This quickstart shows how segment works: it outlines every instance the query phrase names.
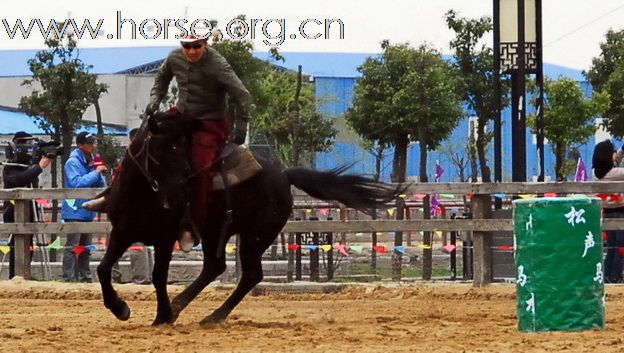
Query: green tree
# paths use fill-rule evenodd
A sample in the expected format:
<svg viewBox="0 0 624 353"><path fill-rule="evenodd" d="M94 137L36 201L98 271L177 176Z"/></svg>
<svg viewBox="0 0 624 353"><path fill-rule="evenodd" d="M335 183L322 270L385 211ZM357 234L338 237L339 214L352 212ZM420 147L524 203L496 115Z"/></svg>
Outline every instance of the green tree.
<svg viewBox="0 0 624 353"><path fill-rule="evenodd" d="M606 35L606 41L600 45L601 49L601 54L592 60L592 67L586 75L594 90L609 93L611 100L611 105L604 115L602 125L612 134L618 136L624 136L624 30L615 31L610 29Z"/></svg>
<svg viewBox="0 0 624 353"><path fill-rule="evenodd" d="M290 167L302 164L302 157L312 158L314 152L327 151L332 145L336 131L333 127L333 123L316 112L316 100L313 86L301 83L297 74L272 65L267 61L253 57L253 44L249 41L224 39L216 29L213 38L213 48L223 55L251 93L254 100L250 133L251 141L267 139L271 142L279 160ZM284 60L275 48L270 51L272 60L278 61ZM234 33L240 32L243 28L233 28ZM213 28L217 28L218 22L212 21ZM230 104L228 109L235 109L235 105ZM244 14L236 17L245 20ZM230 116L235 116L234 112L230 112Z"/></svg>
<svg viewBox="0 0 624 353"><path fill-rule="evenodd" d="M348 123L362 138L382 144L391 145L395 147L392 174L392 180L396 182L406 181L407 149L410 141L418 141L420 148L420 182L427 182L427 152L436 148L450 133L456 126L463 112L461 107L457 84L457 74L450 64L443 60L439 52L425 45L413 49L407 44L392 45L387 41L382 41L383 53L378 57L369 57L358 70L363 74L355 88L353 105L347 112L345 117ZM423 257L423 279L431 279L431 250L425 250ZM396 252L393 261L394 278L400 278L401 268L401 255ZM404 203L402 199L397 199L397 219L402 219ZM429 197L424 197L424 217L429 219ZM402 245L402 233L395 232L395 246ZM424 232L424 245L431 245L431 232Z"/></svg>
<svg viewBox="0 0 624 353"><path fill-rule="evenodd" d="M333 121L324 117L316 111L316 98L313 86L300 84L297 74L289 72L272 71L262 82L262 90L267 100L262 110L257 112L252 125L257 134L266 136L275 147L275 151L280 161L289 166L297 166L302 164L302 157L306 156L311 159L313 153L329 150L333 144L333 140L337 132L333 125Z"/></svg>
<svg viewBox="0 0 624 353"><path fill-rule="evenodd" d="M69 36L63 42L55 38L46 40L47 50L38 51L33 59L27 60L33 78L24 80L22 84L33 88L31 95L22 97L18 106L23 110L47 133L56 141L61 141L64 148L64 153L61 160L63 164L68 159L75 130L81 125L82 117L86 109L91 105L97 102L102 93L107 92L107 85L97 83L97 75L89 73L91 67L83 62L78 56L78 51L73 36ZM57 186L56 178L53 174L53 187ZM35 84L39 85L42 89L35 88ZM57 168L52 168L54 173Z"/></svg>
<svg viewBox="0 0 624 353"><path fill-rule="evenodd" d="M487 162L487 147L493 135L486 131L487 124L495 118L496 111L493 104L494 100L493 79L493 49L480 43L485 35L492 30L492 22L490 17L485 16L478 19L470 19L459 17L455 10L449 10L445 16L448 28L455 32L455 37L450 43L450 48L454 50L454 65L460 73L461 92L464 100L470 110L477 115L476 138L475 145L483 182L491 182L491 172ZM509 85L503 80L502 89L502 96L505 97ZM503 106L509 104L504 101Z"/></svg>
<svg viewBox="0 0 624 353"><path fill-rule="evenodd" d="M407 148L410 141L420 142L420 178L423 183L428 180L426 171L427 151L434 149L454 129L463 113L457 91L457 76L453 69L441 56L437 51L424 45L415 49L406 44L391 45L387 40L382 45L383 52L380 57L368 58L358 70L363 74L355 88L353 105L346 114L347 123L363 138L394 146L393 181L404 182L406 176Z"/></svg>
<svg viewBox="0 0 624 353"><path fill-rule="evenodd" d="M569 78L562 78L556 81L546 80L545 85L544 122L544 137L549 140L556 159L554 171L558 182L565 180L564 161L568 149L586 142L588 138L596 132L594 121L595 116L603 114L608 110L610 103L610 98L608 93L595 92L592 98L588 99L584 98L582 90L577 82ZM535 115L529 117L528 122L534 134L536 132Z"/></svg>

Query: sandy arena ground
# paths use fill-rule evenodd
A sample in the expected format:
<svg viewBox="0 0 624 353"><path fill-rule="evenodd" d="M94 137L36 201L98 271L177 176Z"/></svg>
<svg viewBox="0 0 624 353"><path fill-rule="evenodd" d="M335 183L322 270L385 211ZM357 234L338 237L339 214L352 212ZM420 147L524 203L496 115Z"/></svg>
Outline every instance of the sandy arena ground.
<svg viewBox="0 0 624 353"><path fill-rule="evenodd" d="M624 286L607 286L607 330L533 334L519 333L516 328L515 303L515 287L511 285L493 285L483 289L475 289L466 284L423 284L397 288L379 287L351 287L339 294L273 294L254 297L248 296L225 323L209 327L199 327L198 322L225 299L230 290L210 287L183 313L175 326L150 327L155 311L155 297L151 286L116 285L134 312L128 322L119 322L102 306L98 284L70 284L50 282L27 282L18 279L0 282L0 338L2 352L304 352L559 352L624 352ZM170 286L170 293L178 293L182 287Z"/></svg>

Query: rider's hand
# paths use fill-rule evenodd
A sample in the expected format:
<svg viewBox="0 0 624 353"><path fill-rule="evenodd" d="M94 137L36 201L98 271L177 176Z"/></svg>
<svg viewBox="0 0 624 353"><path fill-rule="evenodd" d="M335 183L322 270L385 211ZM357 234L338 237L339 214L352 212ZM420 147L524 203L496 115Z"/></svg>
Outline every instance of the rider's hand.
<svg viewBox="0 0 624 353"><path fill-rule="evenodd" d="M148 117L154 114L158 109L158 104L154 103L150 103L146 106L145 111L145 115Z"/></svg>
<svg viewBox="0 0 624 353"><path fill-rule="evenodd" d="M245 143L247 132L244 130L235 127L231 134L231 141L237 144L237 145L241 145Z"/></svg>
<svg viewBox="0 0 624 353"><path fill-rule="evenodd" d="M101 174L102 173L107 171L107 167L104 165L99 165L101 166L97 166L95 170L96 170L96 172Z"/></svg>
<svg viewBox="0 0 624 353"><path fill-rule="evenodd" d="M52 163L52 159L44 156L39 162L39 166L43 169L47 168Z"/></svg>

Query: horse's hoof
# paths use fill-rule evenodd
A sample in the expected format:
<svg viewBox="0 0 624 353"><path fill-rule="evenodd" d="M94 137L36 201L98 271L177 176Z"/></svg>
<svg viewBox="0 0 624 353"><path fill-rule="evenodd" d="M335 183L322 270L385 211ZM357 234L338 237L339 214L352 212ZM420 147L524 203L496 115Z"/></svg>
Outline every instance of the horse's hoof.
<svg viewBox="0 0 624 353"><path fill-rule="evenodd" d="M220 315L216 315L213 313L200 321L200 326L210 326L218 324L224 322L226 318Z"/></svg>
<svg viewBox="0 0 624 353"><path fill-rule="evenodd" d="M173 320L169 320L157 317L152 323L152 326L159 326L171 324L173 323Z"/></svg>
<svg viewBox="0 0 624 353"><path fill-rule="evenodd" d="M123 305L120 313L114 313L117 318L118 319L122 321L126 321L130 318L131 312L130 308L129 307L126 302L123 302Z"/></svg>

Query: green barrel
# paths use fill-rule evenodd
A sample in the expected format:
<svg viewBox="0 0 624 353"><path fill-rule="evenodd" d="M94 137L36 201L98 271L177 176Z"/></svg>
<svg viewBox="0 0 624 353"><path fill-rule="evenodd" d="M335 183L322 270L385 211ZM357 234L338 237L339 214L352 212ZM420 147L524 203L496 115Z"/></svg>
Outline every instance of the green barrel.
<svg viewBox="0 0 624 353"><path fill-rule="evenodd" d="M601 230L601 200L597 198L566 198L543 198L515 200L513 206L517 300L518 330L528 332L562 330L583 330L605 327L605 315L604 282L602 256L603 252Z"/></svg>

